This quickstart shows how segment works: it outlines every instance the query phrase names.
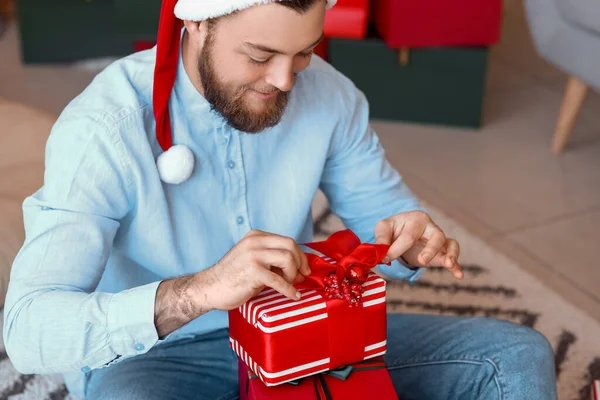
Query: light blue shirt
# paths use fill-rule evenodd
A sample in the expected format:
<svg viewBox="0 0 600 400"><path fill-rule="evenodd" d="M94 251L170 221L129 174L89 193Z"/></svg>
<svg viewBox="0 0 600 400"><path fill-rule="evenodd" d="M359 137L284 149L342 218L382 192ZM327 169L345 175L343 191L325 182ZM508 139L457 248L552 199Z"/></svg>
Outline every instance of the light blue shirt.
<svg viewBox="0 0 600 400"><path fill-rule="evenodd" d="M319 187L327 195L332 211L365 242L373 242L375 224L388 216L422 207L386 159L381 144L368 123L368 105L363 94L346 78L316 56L309 67L299 75L281 124L260 134L245 134L230 128L193 86L180 59L176 84L170 102L174 143L189 146L197 161L192 177L181 185L162 184L154 162L161 150L157 143L151 98L155 52L154 48L119 60L100 73L85 91L69 104L54 126L47 144L44 186L23 203L26 242L14 262L5 309L4 337L8 354L16 368L23 373L65 373L69 387L76 395L83 392L84 373L141 354L162 343L153 324L156 291L160 281L210 268L253 228L291 237L301 244L312 241L311 203ZM215 311L202 316L167 337L168 342L228 326L227 312ZM379 270L392 278L415 280L420 274L396 262Z"/></svg>

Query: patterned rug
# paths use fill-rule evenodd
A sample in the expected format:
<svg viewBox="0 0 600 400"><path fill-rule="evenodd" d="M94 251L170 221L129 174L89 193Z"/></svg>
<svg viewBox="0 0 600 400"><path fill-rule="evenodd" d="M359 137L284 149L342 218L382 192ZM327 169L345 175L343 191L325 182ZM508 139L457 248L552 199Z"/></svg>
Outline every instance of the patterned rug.
<svg viewBox="0 0 600 400"><path fill-rule="evenodd" d="M572 306L504 256L498 253L439 212L429 207L430 214L448 235L458 239L462 249L461 261L465 267L466 279L460 282L454 280L447 271L432 269L413 286L402 282L389 282L388 307L390 312L402 312L470 316L486 316L509 320L537 329L551 341L555 350L559 392L559 400L588 400L592 379L600 379L600 324ZM22 376L12 368L0 337L0 400L72 399L59 376ZM315 240L322 240L332 233L344 228L340 220L329 211L323 196L319 195L315 201L313 212L315 217Z"/></svg>

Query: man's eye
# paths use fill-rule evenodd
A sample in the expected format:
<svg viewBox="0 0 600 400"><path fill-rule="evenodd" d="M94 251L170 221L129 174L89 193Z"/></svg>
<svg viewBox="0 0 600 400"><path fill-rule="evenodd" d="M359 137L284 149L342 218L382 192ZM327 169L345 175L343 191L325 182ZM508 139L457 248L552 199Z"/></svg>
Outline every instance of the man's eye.
<svg viewBox="0 0 600 400"><path fill-rule="evenodd" d="M267 63L269 59L263 60L258 60L251 57L249 57L249 61L253 64L259 65L263 65Z"/></svg>
<svg viewBox="0 0 600 400"><path fill-rule="evenodd" d="M300 53L301 56L305 58L308 58L312 56L314 52L315 51L311 51L307 53Z"/></svg>

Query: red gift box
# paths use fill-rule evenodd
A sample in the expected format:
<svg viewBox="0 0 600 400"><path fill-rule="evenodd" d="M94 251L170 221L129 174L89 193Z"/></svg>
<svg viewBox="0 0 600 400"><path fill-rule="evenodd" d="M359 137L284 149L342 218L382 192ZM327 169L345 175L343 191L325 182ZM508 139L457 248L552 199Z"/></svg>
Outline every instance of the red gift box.
<svg viewBox="0 0 600 400"><path fill-rule="evenodd" d="M229 311L230 345L242 360L250 367L267 386L274 386L385 354L386 350L386 326L385 281L369 270L379 263L387 253L389 246L364 244L349 230L333 234L327 241L305 245L322 254L307 254L312 272L303 284L297 286L302 294L301 300L292 300L271 289L265 290L238 309ZM358 287L363 291L359 298L333 299L327 282L333 275L345 280L349 273L361 278Z"/></svg>
<svg viewBox="0 0 600 400"><path fill-rule="evenodd" d="M361 39L365 37L367 32L369 13L369 0L338 0L336 6L327 11L324 24L324 33L325 37L330 37L352 39Z"/></svg>
<svg viewBox="0 0 600 400"><path fill-rule="evenodd" d="M454 1L438 0L372 0L372 18L378 31L390 48L417 47L460 46L484 46L494 44L499 41L502 16L502 0L458 0Z"/></svg>
<svg viewBox="0 0 600 400"><path fill-rule="evenodd" d="M354 364L342 373L343 377L324 374L312 376L294 384L286 384L273 387L268 387L248 368L244 362L240 361L239 366L240 400L263 400L276 399L297 400L324 399L331 400L366 399L389 400L398 400L394 387L382 358L379 357L375 359Z"/></svg>

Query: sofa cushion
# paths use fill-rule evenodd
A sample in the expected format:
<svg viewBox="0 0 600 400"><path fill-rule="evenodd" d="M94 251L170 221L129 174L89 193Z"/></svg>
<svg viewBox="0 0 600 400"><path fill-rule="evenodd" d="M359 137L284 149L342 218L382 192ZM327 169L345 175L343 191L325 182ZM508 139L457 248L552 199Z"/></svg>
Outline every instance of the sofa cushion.
<svg viewBox="0 0 600 400"><path fill-rule="evenodd" d="M577 26L582 29L588 30L597 34L600 35L600 0L554 0L564 18L570 23Z"/></svg>
<svg viewBox="0 0 600 400"><path fill-rule="evenodd" d="M4 303L11 267L15 256L22 245L24 238L24 233L22 211L22 203L25 198L41 187L43 181L44 163L44 151L46 142L55 118L47 114L24 106L0 99L0 119L2 127L0 138L0 308Z"/></svg>

